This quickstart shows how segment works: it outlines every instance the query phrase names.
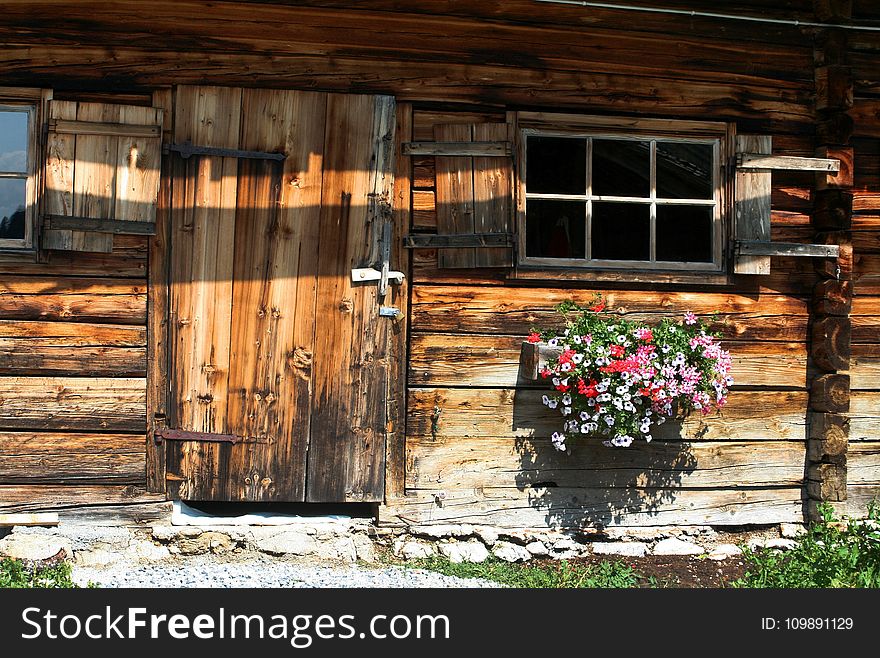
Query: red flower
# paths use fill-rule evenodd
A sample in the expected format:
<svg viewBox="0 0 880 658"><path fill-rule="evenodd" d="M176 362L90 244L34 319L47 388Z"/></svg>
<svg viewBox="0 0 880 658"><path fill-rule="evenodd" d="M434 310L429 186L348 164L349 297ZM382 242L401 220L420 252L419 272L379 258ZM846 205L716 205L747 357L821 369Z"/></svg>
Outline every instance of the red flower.
<svg viewBox="0 0 880 658"><path fill-rule="evenodd" d="M556 386L556 390L563 393L567 392L570 388L570 386L562 384L560 384Z"/></svg>
<svg viewBox="0 0 880 658"><path fill-rule="evenodd" d="M619 357L623 356L625 351L623 346L614 344L610 348L610 353L612 357Z"/></svg>
<svg viewBox="0 0 880 658"><path fill-rule="evenodd" d="M549 377L552 373L552 371L547 368L544 368L540 373L541 377L545 379Z"/></svg>
<svg viewBox="0 0 880 658"><path fill-rule="evenodd" d="M536 343L540 342L540 336L537 332L533 332L529 334L528 338L528 342L533 344Z"/></svg>
<svg viewBox="0 0 880 658"><path fill-rule="evenodd" d="M603 299L588 307L588 310L595 312L600 312L604 309L606 305Z"/></svg>

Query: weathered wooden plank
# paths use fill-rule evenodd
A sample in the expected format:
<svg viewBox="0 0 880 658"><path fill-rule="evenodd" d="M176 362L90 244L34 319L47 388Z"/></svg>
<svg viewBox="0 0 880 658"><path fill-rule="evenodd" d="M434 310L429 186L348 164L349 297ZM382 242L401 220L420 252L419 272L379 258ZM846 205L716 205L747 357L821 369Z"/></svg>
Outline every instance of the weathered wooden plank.
<svg viewBox="0 0 880 658"><path fill-rule="evenodd" d="M798 157L783 155L773 155L758 153L741 152L737 154L736 162L738 169L752 170L756 169L763 170L788 170L834 172L839 171L840 161L834 158L818 158Z"/></svg>
<svg viewBox="0 0 880 658"><path fill-rule="evenodd" d="M411 338L411 355L409 381L416 386L476 386L509 387L529 384L519 373L522 337L442 334L414 334ZM731 351L733 358L732 375L737 386L756 386L805 388L807 379L807 348L805 343L773 343L728 342L723 346Z"/></svg>
<svg viewBox="0 0 880 658"><path fill-rule="evenodd" d="M49 230L83 230L115 234L125 234L152 235L155 230L154 222L131 221L115 219L98 219L78 217L69 217L50 215L43 218L43 228Z"/></svg>
<svg viewBox="0 0 880 658"><path fill-rule="evenodd" d="M436 217L437 233L441 235L447 234L454 235L475 233L474 182L474 159L466 156L441 157L435 161L436 173L435 191L436 197ZM476 263L476 252L474 248L457 248L441 251L438 255L438 267L443 268L459 268L474 267ZM467 142L472 140L472 127L468 125L436 125L434 129L435 138L439 141L450 141Z"/></svg>
<svg viewBox="0 0 880 658"><path fill-rule="evenodd" d="M512 154L508 158L486 157L473 157L473 178L474 233L507 234L512 233L513 209L513 163ZM475 249L475 267L508 267L514 265L514 253L511 247L497 249ZM473 141L513 139L513 130L507 123L493 123L472 125Z"/></svg>
<svg viewBox="0 0 880 658"><path fill-rule="evenodd" d="M547 438L514 440L495 438L463 439L435 442L428 438L422 440L411 438L407 445L407 489L423 489L507 487L516 488L543 486L596 488L660 488L717 489L722 481L725 487L740 486L800 486L804 479L805 446L803 442L764 441L757 444L748 442L689 443L683 442L638 442L626 450L609 449L596 439L574 442L570 455L556 451Z"/></svg>
<svg viewBox="0 0 880 658"><path fill-rule="evenodd" d="M283 166L253 160L240 164L232 322L232 344L228 425L230 432L272 439L271 445L237 446L231 452L226 495L233 499L301 501L305 498L306 458L310 425L311 358L313 354L317 250L326 109L326 94L246 90L243 95L243 117L242 148L288 152Z"/></svg>
<svg viewBox="0 0 880 658"><path fill-rule="evenodd" d="M149 271L147 333L147 383L146 402L147 436L145 444L146 486L148 492L165 493L166 462L165 442L158 444L150 438L150 433L167 426L169 410L168 404L170 367L169 361L170 315L169 301L171 253L170 244L173 169L171 156L164 156L159 161L160 174L159 189L156 200L155 229L149 243ZM162 143L169 143L173 138L173 92L168 88L154 91L152 98L153 107L162 108Z"/></svg>
<svg viewBox="0 0 880 658"><path fill-rule="evenodd" d="M144 462L144 434L104 434L40 432L0 432L0 484L15 484L20 483L43 484L126 483L143 485L145 477Z"/></svg>
<svg viewBox="0 0 880 658"><path fill-rule="evenodd" d="M331 95L328 100L321 209L316 318L321 319L316 325L313 374L313 406L308 460L307 500L327 502L379 501L384 497L385 415L388 381L388 339L391 319L378 317L379 302L375 284L351 284L351 267L367 265L378 261L377 241L386 222L391 220L389 202L393 193L394 101L391 97ZM336 138L341 134L348 136L344 141Z"/></svg>
<svg viewBox="0 0 880 658"><path fill-rule="evenodd" d="M740 525L803 521L803 505L801 488L735 489L695 490L669 488L645 489L530 488L521 490L506 488L488 488L481 491L467 490L419 490L406 498L379 509L379 522L388 525L450 523L484 524L503 527L519 528L556 527L579 528L676 525Z"/></svg>
<svg viewBox="0 0 880 658"><path fill-rule="evenodd" d="M880 390L880 345L876 344L857 344L852 346L852 356L849 368L851 390ZM880 407L876 411L880 415Z"/></svg>
<svg viewBox="0 0 880 658"><path fill-rule="evenodd" d="M61 134L109 136L154 137L159 137L161 132L161 125L135 125L131 122L123 121L119 123L56 119L49 119L48 125L49 130Z"/></svg>
<svg viewBox="0 0 880 658"><path fill-rule="evenodd" d="M174 345L170 363L173 368L171 415L169 425L177 429L220 433L226 429L227 391L230 360L230 333L238 162L234 159L205 156L188 160L183 175L174 179L171 224L172 261L171 266L172 287L170 303ZM237 149L239 143L241 90L212 87L181 87L176 90L175 104L174 141ZM203 496L201 482L209 492L213 476L221 467L220 460L228 457L228 446L185 442L165 447L169 467L189 475L193 479L168 481L171 496Z"/></svg>
<svg viewBox="0 0 880 658"><path fill-rule="evenodd" d="M842 506L846 515L852 518L866 518L867 514L867 506L872 500L876 503L880 502L880 487L873 485L848 485L847 490L847 500Z"/></svg>
<svg viewBox="0 0 880 658"><path fill-rule="evenodd" d="M417 332L424 331L475 333L495 332L526 335L535 327L564 326L564 319L554 310L557 304L567 300L587 305L597 291L593 289L568 289L557 287L491 287L479 285L457 286L444 285L430 286L416 285L412 293L412 329ZM717 312L718 316L712 327L723 332L724 339L745 339L791 341L806 340L809 309L805 300L787 295L771 294L753 294L653 291L648 293L621 290L603 291L610 309L636 321L655 322L667 315L684 314L688 309L705 317Z"/></svg>
<svg viewBox="0 0 880 658"><path fill-rule="evenodd" d="M60 216L71 216L73 212L75 146L76 137L55 133L48 133L46 139L45 184L44 213ZM72 231L56 232L44 232L41 238L43 249L69 249L72 245L73 235ZM67 119L71 120L76 119L77 103L67 101L54 101L49 104L49 119Z"/></svg>
<svg viewBox="0 0 880 658"><path fill-rule="evenodd" d="M59 524L58 513L45 512L43 513L22 513L4 514L0 515L0 527L29 526L56 526Z"/></svg>
<svg viewBox="0 0 880 658"><path fill-rule="evenodd" d="M34 377L0 377L0 428L31 430L75 430L121 432L145 432L145 380L141 378Z"/></svg>
<svg viewBox="0 0 880 658"><path fill-rule="evenodd" d="M403 154L412 156L463 157L512 157L512 144L502 140L507 137L506 133L495 140L489 139L483 139L452 141L414 142L406 142L402 144Z"/></svg>
<svg viewBox="0 0 880 658"><path fill-rule="evenodd" d="M772 188L770 172L737 169L734 182L735 202L734 236L737 240L770 241L771 200ZM770 273L770 256L759 256L741 255L736 258L734 265L734 272L740 274L756 274L765 275ZM736 153L770 154L772 150L771 137L754 135L736 135Z"/></svg>
<svg viewBox="0 0 880 658"><path fill-rule="evenodd" d="M5 276L0 284L0 317L7 319L72 321L77 322L110 322L122 324L144 324L146 317L146 287L142 282L113 279L93 279L61 278L44 276Z"/></svg>
<svg viewBox="0 0 880 658"><path fill-rule="evenodd" d="M99 218L112 218L116 199L117 170L111 163L115 163L120 139L115 136L85 134L76 136L74 159L72 216ZM112 252L113 235L73 230L69 250L107 253ZM91 122L119 122L121 107L112 104L79 103L77 107L77 120Z"/></svg>
<svg viewBox="0 0 880 658"><path fill-rule="evenodd" d="M876 488L878 497L880 494L880 442L855 442L850 445L847 454L847 482L848 486L870 485Z"/></svg>
<svg viewBox="0 0 880 658"><path fill-rule="evenodd" d="M759 241L737 240L735 244L736 253L743 256L772 256L836 258L839 254L839 245L834 245L775 242L770 241L764 242Z"/></svg>
<svg viewBox="0 0 880 658"><path fill-rule="evenodd" d="M548 436L559 429L561 416L542 405L543 390L522 389L410 388L408 401L408 437L427 443L431 441L440 442L462 438L472 439L476 446L482 438L501 438L510 441ZM657 427L654 435L657 440L702 440L721 441L804 440L808 397L806 391L738 391L733 392L722 411L705 416L693 414L683 421L669 421Z"/></svg>
<svg viewBox="0 0 880 658"><path fill-rule="evenodd" d="M130 236L120 235L115 237L113 253L107 254L81 252L49 251L45 252L45 262L5 262L2 267L4 273L18 276L25 275L50 276L58 278L75 277L88 277L145 279L147 270L147 253L146 238L142 236Z"/></svg>
<svg viewBox="0 0 880 658"><path fill-rule="evenodd" d="M12 339L0 338L0 373L7 375L53 375L96 376L144 376L146 371L146 347L86 346L51 345L43 341L38 342L27 339Z"/></svg>
<svg viewBox="0 0 880 658"><path fill-rule="evenodd" d="M877 411L880 407L880 392L854 391L851 396L849 413L850 421L850 431L849 438L850 442L859 441L875 441L880 440L880 415Z"/></svg>
<svg viewBox="0 0 880 658"><path fill-rule="evenodd" d="M385 501L404 496L405 490L407 423L407 384L409 301L409 280L405 279L397 286L391 286L390 304L401 310L401 315L393 324L389 334L389 388L386 414ZM410 252L399 238L409 232L411 204L411 193L413 182L411 158L402 154L397 148L394 163L394 185L392 201L392 217L393 227L391 256L394 267L404 272L410 272ZM411 104L399 103L396 110L395 144L411 140L413 133L413 110Z"/></svg>
<svg viewBox="0 0 880 658"><path fill-rule="evenodd" d="M144 327L124 325L25 321L0 320L0 341L13 340L26 340L31 344L37 346L54 346L71 348L95 346L142 347L146 345L146 331Z"/></svg>
<svg viewBox="0 0 880 658"><path fill-rule="evenodd" d="M170 503L165 503L163 495L146 493L142 486L113 484L109 485L73 485L69 486L23 485L0 485L0 513L33 513L53 511L58 513L62 523L86 523L112 525L133 525L167 518L170 514Z"/></svg>

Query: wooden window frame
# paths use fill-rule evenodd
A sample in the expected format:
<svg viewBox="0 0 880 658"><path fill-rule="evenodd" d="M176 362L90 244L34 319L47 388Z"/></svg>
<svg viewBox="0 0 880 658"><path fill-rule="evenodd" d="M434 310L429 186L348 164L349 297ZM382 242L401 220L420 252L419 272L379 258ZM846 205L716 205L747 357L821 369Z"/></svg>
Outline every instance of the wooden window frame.
<svg viewBox="0 0 880 658"><path fill-rule="evenodd" d="M668 282L698 280L702 283L727 283L727 262L731 234L732 200L731 187L733 180L730 165L734 144L734 127L729 123L649 119L632 119L548 113L518 112L516 118L517 157L516 196L516 214L518 258L515 278L555 278ZM560 198L586 202L586 253L589 257L591 201L608 200L630 203L651 204L651 256L655 254L656 232L656 142L713 143L714 159L714 193L712 200L665 200L659 205L713 205L715 209L713 221L713 260L709 263L548 258L526 256L526 200L530 198ZM593 196L589 187L592 151L590 140L603 138L647 141L651 142L651 195L643 199ZM525 183L527 162L526 139L533 135L579 138L587 139L587 187L583 195L551 195L527 192Z"/></svg>
<svg viewBox="0 0 880 658"><path fill-rule="evenodd" d="M35 250L35 242L38 192L39 150L39 128L40 105L39 97L35 98L20 99L0 94L0 111L23 111L27 113L28 119L27 152L27 164L25 172L0 172L0 179L22 179L26 181L25 231L23 239L7 238L0 238L0 253L18 254Z"/></svg>

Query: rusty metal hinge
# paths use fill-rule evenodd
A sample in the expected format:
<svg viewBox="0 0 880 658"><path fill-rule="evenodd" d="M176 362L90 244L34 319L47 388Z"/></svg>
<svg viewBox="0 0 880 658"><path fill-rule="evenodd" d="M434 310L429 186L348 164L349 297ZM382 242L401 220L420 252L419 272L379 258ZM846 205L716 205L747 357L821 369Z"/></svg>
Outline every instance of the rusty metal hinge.
<svg viewBox="0 0 880 658"><path fill-rule="evenodd" d="M191 441L235 444L240 443L245 441L245 437L229 434L224 434L199 432L169 429L159 429L154 432L154 442L159 445L163 440L170 441Z"/></svg>

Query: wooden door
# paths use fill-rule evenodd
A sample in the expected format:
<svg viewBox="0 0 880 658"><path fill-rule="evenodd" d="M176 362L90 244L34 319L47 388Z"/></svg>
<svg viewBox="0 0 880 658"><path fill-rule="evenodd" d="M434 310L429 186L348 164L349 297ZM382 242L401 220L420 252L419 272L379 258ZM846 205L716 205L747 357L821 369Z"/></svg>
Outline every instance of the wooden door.
<svg viewBox="0 0 880 658"><path fill-rule="evenodd" d="M376 284L351 284L351 268L375 265L391 183L390 168L394 115L393 100L386 97L204 87L180 87L175 96L174 142L216 149L211 153L174 158L170 252L169 390L170 408L166 435L167 489L170 497L194 500L347 502L383 499L385 405L388 367L388 318L379 317L380 301ZM284 153L283 160L244 156L241 152Z"/></svg>

